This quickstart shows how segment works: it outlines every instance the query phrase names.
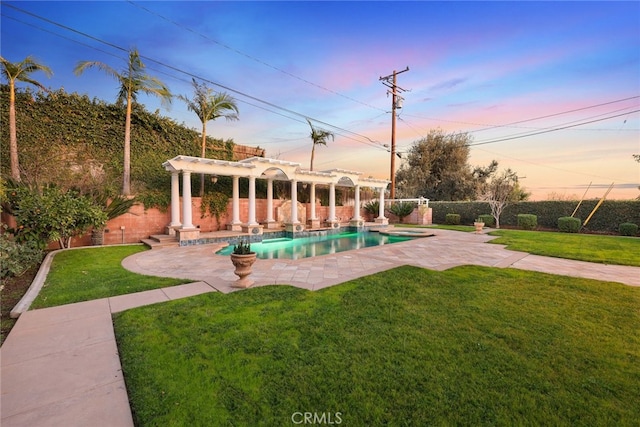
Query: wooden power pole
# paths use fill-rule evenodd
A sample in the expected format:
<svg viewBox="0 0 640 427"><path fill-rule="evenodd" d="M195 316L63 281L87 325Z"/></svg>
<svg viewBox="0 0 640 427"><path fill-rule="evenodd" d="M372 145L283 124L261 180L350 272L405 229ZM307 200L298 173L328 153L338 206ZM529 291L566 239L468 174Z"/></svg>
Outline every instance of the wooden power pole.
<svg viewBox="0 0 640 427"><path fill-rule="evenodd" d="M403 98L398 94L407 91L397 85L397 75L410 70L408 66L404 70L397 72L395 69L392 74L384 77L380 77L379 79L384 85L390 89L386 92L392 94L392 118L391 141L391 147L390 176L391 183L390 194L390 199L395 199L395 158L396 154L395 143L396 113L396 109L402 108L402 102Z"/></svg>

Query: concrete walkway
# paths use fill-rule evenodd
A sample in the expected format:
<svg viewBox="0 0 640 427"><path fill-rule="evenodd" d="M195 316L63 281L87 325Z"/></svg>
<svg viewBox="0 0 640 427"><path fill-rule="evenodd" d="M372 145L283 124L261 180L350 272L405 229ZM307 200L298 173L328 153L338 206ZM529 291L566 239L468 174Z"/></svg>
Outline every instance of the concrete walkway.
<svg viewBox="0 0 640 427"><path fill-rule="evenodd" d="M16 426L133 426L133 421L115 340L111 314L131 308L214 291L229 292L237 290L230 285L236 278L228 256L214 255L216 247L207 245L182 248L167 248L139 253L124 260L125 268L144 274L192 279L194 283L169 288L26 312L20 318L0 350L1 425L5 427ZM405 264L439 270L466 264L514 268L618 282L633 286L640 286L640 268L597 264L537 256L506 250L500 245L485 244L493 237L434 229L434 237L299 260L258 260L254 266L253 278L258 286L274 284L288 284L311 290L319 289Z"/></svg>

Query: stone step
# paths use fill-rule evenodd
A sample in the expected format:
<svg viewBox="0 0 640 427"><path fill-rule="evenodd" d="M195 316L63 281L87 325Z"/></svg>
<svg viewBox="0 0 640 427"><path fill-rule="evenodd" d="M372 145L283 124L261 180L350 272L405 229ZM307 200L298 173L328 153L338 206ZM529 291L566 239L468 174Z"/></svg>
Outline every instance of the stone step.
<svg viewBox="0 0 640 427"><path fill-rule="evenodd" d="M179 242L175 236L165 235L151 235L150 238L141 240L143 243L152 249L158 249L168 247L179 247Z"/></svg>

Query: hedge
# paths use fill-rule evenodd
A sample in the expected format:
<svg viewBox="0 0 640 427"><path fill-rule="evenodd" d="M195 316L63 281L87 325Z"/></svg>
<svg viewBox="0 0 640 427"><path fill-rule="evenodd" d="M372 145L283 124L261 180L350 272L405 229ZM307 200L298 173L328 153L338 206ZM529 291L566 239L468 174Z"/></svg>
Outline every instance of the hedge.
<svg viewBox="0 0 640 427"><path fill-rule="evenodd" d="M506 206L500 219L501 225L506 226L517 226L517 214L531 214L537 216L538 227L553 229L557 229L558 218L571 215L579 201L528 201ZM617 233L621 223L631 223L640 224L640 200L606 200L594 214L585 228L587 230L596 232ZM491 211L487 202L456 202L430 201L429 205L433 211L433 222L437 224L444 224L447 213L455 213L461 215L461 224L472 224L476 218ZM575 216L585 220L597 204L599 200L592 199L583 201Z"/></svg>
<svg viewBox="0 0 640 427"><path fill-rule="evenodd" d="M582 223L580 218L566 216L558 218L558 227L559 231L569 233L579 233Z"/></svg>
<svg viewBox="0 0 640 427"><path fill-rule="evenodd" d="M517 219L519 229L520 228L526 230L534 230L537 226L537 217L536 215L528 214L518 214Z"/></svg>
<svg viewBox="0 0 640 427"><path fill-rule="evenodd" d="M449 213L445 215L445 224L450 225L459 225L460 223L461 217L459 214L453 213Z"/></svg>
<svg viewBox="0 0 640 427"><path fill-rule="evenodd" d="M633 223L621 223L619 227L619 233L624 236L635 236L638 232L638 225L637 225Z"/></svg>

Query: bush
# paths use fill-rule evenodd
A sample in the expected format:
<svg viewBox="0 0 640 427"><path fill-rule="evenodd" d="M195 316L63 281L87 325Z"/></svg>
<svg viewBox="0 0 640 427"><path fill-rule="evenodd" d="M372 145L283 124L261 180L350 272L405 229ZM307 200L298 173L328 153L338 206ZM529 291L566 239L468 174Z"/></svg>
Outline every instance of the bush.
<svg viewBox="0 0 640 427"><path fill-rule="evenodd" d="M518 214L517 221L518 227L524 230L534 230L537 226L537 216L532 214Z"/></svg>
<svg viewBox="0 0 640 427"><path fill-rule="evenodd" d="M619 231L620 235L627 236L636 236L638 232L638 225L637 225L633 223L623 223L619 225Z"/></svg>
<svg viewBox="0 0 640 427"><path fill-rule="evenodd" d="M578 201L524 201L505 207L500 219L501 225L510 226L517 226L517 214L525 213L537 215L538 220L538 227L551 228L557 228L558 217L571 216L576 207ZM618 233L618 225L626 222L640 224L640 200L606 200L598 209L588 223L587 228L591 231L614 233ZM433 210L433 222L439 224L445 223L445 216L449 213L456 213L461 215L461 224L470 224L482 214L491 211L487 202L458 202L430 201L429 205ZM585 218L590 214L599 201L595 200L584 200L575 214L576 217Z"/></svg>
<svg viewBox="0 0 640 427"><path fill-rule="evenodd" d="M389 210L392 214L396 215L402 224L404 217L411 215L411 214L415 208L415 204L411 202L401 202L392 204Z"/></svg>
<svg viewBox="0 0 640 427"><path fill-rule="evenodd" d="M458 214L448 213L450 214L446 214L445 221L446 224L451 225L459 225L460 223L461 216Z"/></svg>
<svg viewBox="0 0 640 427"><path fill-rule="evenodd" d="M49 241L59 241L61 249L70 247L72 237L84 234L91 227L97 228L103 227L107 220L107 214L88 197L81 195L76 191L63 189L51 184L38 189L19 184L8 190L8 205L16 220L17 228L14 233L17 242L36 242L43 249Z"/></svg>
<svg viewBox="0 0 640 427"><path fill-rule="evenodd" d="M495 218L490 214L485 214L477 216L479 217L477 218L482 222L488 227L494 227L495 225Z"/></svg>
<svg viewBox="0 0 640 427"><path fill-rule="evenodd" d="M36 241L29 241L22 244L16 242L5 234L0 234L0 279L4 279L10 277L19 276L32 267L38 265L42 260L44 256L44 252Z"/></svg>
<svg viewBox="0 0 640 427"><path fill-rule="evenodd" d="M570 233L576 233L579 231L582 224L581 219L572 217L560 217L558 220L558 227L560 231Z"/></svg>
<svg viewBox="0 0 640 427"><path fill-rule="evenodd" d="M368 202L363 206L363 208L366 213L375 217L379 214L379 200L372 200Z"/></svg>

